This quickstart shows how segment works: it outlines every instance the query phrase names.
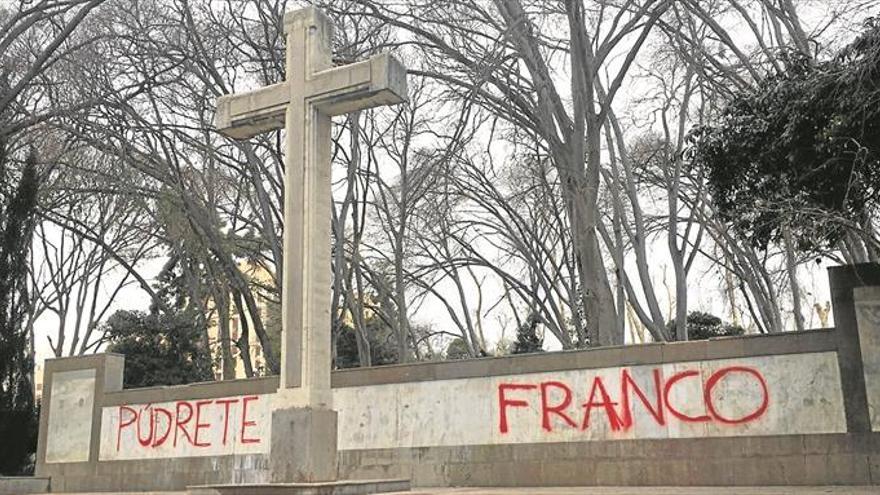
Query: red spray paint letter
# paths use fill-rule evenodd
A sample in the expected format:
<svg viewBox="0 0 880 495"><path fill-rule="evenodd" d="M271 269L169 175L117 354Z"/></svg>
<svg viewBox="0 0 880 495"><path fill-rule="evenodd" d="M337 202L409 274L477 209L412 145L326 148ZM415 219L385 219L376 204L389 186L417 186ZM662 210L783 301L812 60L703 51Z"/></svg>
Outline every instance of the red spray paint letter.
<svg viewBox="0 0 880 495"><path fill-rule="evenodd" d="M210 404L214 402L213 400L204 400L196 402L196 418L195 422L194 445L197 447L208 447L211 445L210 442L204 443L199 442L199 433L200 429L208 428L212 425L209 423L200 423L202 407L205 405Z"/></svg>
<svg viewBox="0 0 880 495"><path fill-rule="evenodd" d="M663 390L660 369L654 368L653 373L655 396L655 402L653 405L646 395L636 383L630 374L629 369L623 369L621 375L622 415L621 422L623 429L629 429L633 424L632 408L630 402L630 388L639 398L645 407L654 418L657 424L661 426L665 425L664 405L662 391Z"/></svg>
<svg viewBox="0 0 880 495"><path fill-rule="evenodd" d="M226 446L227 440L228 429L229 423L229 419L230 405L239 401L239 399L236 398L232 399L221 399L215 400L217 404L224 404L224 422L222 444Z"/></svg>
<svg viewBox="0 0 880 495"><path fill-rule="evenodd" d="M666 384L664 390L664 400L666 404L666 407L672 415L682 421L689 422L701 422L710 421L711 418L707 415L697 416L690 416L681 412L670 403L670 393L674 385L683 379L694 376L699 379L700 375L700 372L695 370L689 370L675 374Z"/></svg>
<svg viewBox="0 0 880 495"><path fill-rule="evenodd" d="M154 417L153 422L155 426L155 430L153 440L151 447L155 448L163 444L167 439L172 429L172 416L171 411L163 408L155 407L153 413ZM160 413L164 415L166 419L166 431L160 437L159 430L159 425L158 418Z"/></svg>
<svg viewBox="0 0 880 495"><path fill-rule="evenodd" d="M259 396L250 396L242 398L242 412L241 435L241 444L252 443L259 443L261 439L249 438L245 438L245 431L247 427L256 425L256 422L247 420L247 406L249 401L258 400Z"/></svg>
<svg viewBox="0 0 880 495"><path fill-rule="evenodd" d="M621 421L616 412L613 406L617 405L617 402L613 402L606 390L600 376L595 376L593 382L589 396L588 402L583 404L585 410L581 428L583 430L587 429L590 425L591 408L599 406L603 407L612 430L617 431L621 429ZM599 392L601 399L600 403L595 400L596 392Z"/></svg>
<svg viewBox="0 0 880 495"><path fill-rule="evenodd" d="M121 450L120 449L121 439L121 434L123 429L133 424L138 419L138 415L136 410L130 407L126 406L119 406L118 413L117 447L117 451ZM130 414L130 420L123 422L122 416L124 411Z"/></svg>
<svg viewBox="0 0 880 495"><path fill-rule="evenodd" d="M499 427L502 434L506 434L509 430L506 410L508 406L517 407L524 407L529 406L527 402L523 400L507 399L505 393L508 390L529 390L536 389L538 386L531 384L499 384L498 388L499 394L499 406L500 422Z"/></svg>
<svg viewBox="0 0 880 495"><path fill-rule="evenodd" d="M182 431L187 440L192 445L193 441L185 426L193 417L193 407L188 401L179 401L176 405L176 422L173 444L174 448L177 446L178 436L178 431ZM188 416L183 421L180 414L183 407L188 408Z"/></svg>
<svg viewBox="0 0 880 495"><path fill-rule="evenodd" d="M154 419L151 405L149 404L142 408L138 416L136 424L136 437L141 446L147 447L152 443L155 429ZM141 425L143 417L146 417L149 428L149 435L144 439L141 435Z"/></svg>
<svg viewBox="0 0 880 495"><path fill-rule="evenodd" d="M768 388L763 376L757 370L739 365L720 369L711 375L706 383L704 391L704 399L707 408L711 415L717 420L723 423L730 424L740 424L749 422L762 416L767 410L769 403L769 393ZM721 415L714 406L712 391L717 384L722 380L724 376L731 373L744 373L749 374L755 377L759 383L762 389L762 402L755 411L739 418L728 418Z"/></svg>
<svg viewBox="0 0 880 495"><path fill-rule="evenodd" d="M556 381L549 381L547 382L542 382L540 386L542 403L542 427L547 431L552 431L550 416L554 414L562 418L568 424L576 429L577 425L565 412L571 403L572 397L572 393L569 387L563 383ZM549 403L549 395L548 390L551 386L563 391L563 400L558 404L552 407Z"/></svg>

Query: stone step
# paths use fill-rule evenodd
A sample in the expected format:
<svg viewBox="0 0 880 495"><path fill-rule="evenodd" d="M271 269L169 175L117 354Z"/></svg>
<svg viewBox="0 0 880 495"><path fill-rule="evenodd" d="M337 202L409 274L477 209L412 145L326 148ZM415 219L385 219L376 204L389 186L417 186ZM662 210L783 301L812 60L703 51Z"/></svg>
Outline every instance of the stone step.
<svg viewBox="0 0 880 495"><path fill-rule="evenodd" d="M411 484L409 479L384 479L382 480L353 480L311 483L285 483L209 485L188 487L187 495L365 495L396 492L410 492Z"/></svg>
<svg viewBox="0 0 880 495"><path fill-rule="evenodd" d="M50 482L49 478L43 478L28 476L0 476L0 495L4 495L33 494L45 492L49 490Z"/></svg>
<svg viewBox="0 0 880 495"><path fill-rule="evenodd" d="M101 492L43 492L28 494L31 495L56 495L60 494L67 495L143 495L188 495L188 491L130 491L122 492L114 491L112 492L105 491Z"/></svg>

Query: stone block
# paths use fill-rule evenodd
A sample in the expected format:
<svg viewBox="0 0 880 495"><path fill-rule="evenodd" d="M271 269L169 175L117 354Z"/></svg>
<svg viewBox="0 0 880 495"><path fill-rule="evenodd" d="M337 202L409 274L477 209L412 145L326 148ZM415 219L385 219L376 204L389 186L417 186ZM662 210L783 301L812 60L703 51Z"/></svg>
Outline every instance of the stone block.
<svg viewBox="0 0 880 495"><path fill-rule="evenodd" d="M412 470L410 476L414 485L423 487L442 486L447 486L447 480L443 465L432 463L420 463L412 465Z"/></svg>
<svg viewBox="0 0 880 495"><path fill-rule="evenodd" d="M876 485L880 484L880 455L875 455L873 454L868 456L869 473L871 480L871 485Z"/></svg>
<svg viewBox="0 0 880 495"><path fill-rule="evenodd" d="M651 344L641 344L628 346L624 349L620 349L620 359L617 366L633 366L659 364L663 362L663 352L664 344L660 343L653 343Z"/></svg>
<svg viewBox="0 0 880 495"><path fill-rule="evenodd" d="M509 483L504 483L509 485L530 487L539 486L545 486L551 483L543 474L543 469L544 463L539 461L528 461L526 462L519 462L511 465L513 469L513 473L511 474Z"/></svg>
<svg viewBox="0 0 880 495"><path fill-rule="evenodd" d="M472 464L458 463L446 463L442 464L444 483L449 486L472 486L473 482L472 477L472 471L474 467Z"/></svg>
<svg viewBox="0 0 880 495"><path fill-rule="evenodd" d="M690 459L686 484L700 486L718 486L731 485L735 484L736 473L733 470L730 459L710 458L706 459Z"/></svg>
<svg viewBox="0 0 880 495"><path fill-rule="evenodd" d="M272 414L271 442L269 460L270 480L275 483L290 482L314 482L335 480L337 475L337 413L331 410L307 408L276 409Z"/></svg>
<svg viewBox="0 0 880 495"><path fill-rule="evenodd" d="M742 348L741 352L745 355L754 356L786 354L791 354L800 352L800 347L798 343L798 335L792 334L771 334L741 338Z"/></svg>
<svg viewBox="0 0 880 495"><path fill-rule="evenodd" d="M745 343L746 339L729 337L723 338L710 339L707 343L706 352L706 359L723 359L740 357L744 355L745 351Z"/></svg>
<svg viewBox="0 0 880 495"><path fill-rule="evenodd" d="M679 486L690 481L689 476L689 472L692 461L688 460L664 460L658 459L651 463L652 467L651 476L647 483L654 486Z"/></svg>
<svg viewBox="0 0 880 495"><path fill-rule="evenodd" d="M541 461L549 459L552 459L555 450L554 447L556 444L550 444L535 443L531 444L520 444L515 446L512 454L513 460L518 462L527 461Z"/></svg>
<svg viewBox="0 0 880 495"><path fill-rule="evenodd" d="M12 495L38 493L48 492L50 487L50 482L49 478L28 477L0 477L0 495Z"/></svg>
<svg viewBox="0 0 880 495"><path fill-rule="evenodd" d="M801 484L805 474L805 459L803 455L781 456L766 456L758 454L750 457L732 458L728 464L730 471L733 475L731 484L738 486L769 486Z"/></svg>
<svg viewBox="0 0 880 495"><path fill-rule="evenodd" d="M854 485L867 484L871 482L870 469L867 455L857 454L833 454L831 455L806 455L805 460L806 465L805 472L805 484L840 485Z"/></svg>
<svg viewBox="0 0 880 495"><path fill-rule="evenodd" d="M771 469L778 469L781 474L783 484L790 485L801 485L807 474L806 467L806 460L804 455L791 455L789 456L779 456L774 458L775 464L768 467Z"/></svg>
<svg viewBox="0 0 880 495"><path fill-rule="evenodd" d="M814 352L837 351L837 337L833 328L824 328L822 329L809 330L795 334L798 336L798 344L799 352Z"/></svg>
<svg viewBox="0 0 880 495"><path fill-rule="evenodd" d="M582 360L584 369L604 368L618 366L622 361L627 351L619 347L608 347L588 351L583 353Z"/></svg>
<svg viewBox="0 0 880 495"><path fill-rule="evenodd" d="M626 466L630 463L621 462L621 460L601 460L596 463L596 485L603 486L629 485L629 472Z"/></svg>
<svg viewBox="0 0 880 495"><path fill-rule="evenodd" d="M565 461L570 460L581 461L589 457L585 454L585 448L590 442L565 442L557 444L555 451L556 455L555 460Z"/></svg>
<svg viewBox="0 0 880 495"><path fill-rule="evenodd" d="M489 376L492 366L489 359L473 359L464 361L458 366L435 366L433 370L433 376L431 379L441 380L462 378L478 376Z"/></svg>
<svg viewBox="0 0 880 495"><path fill-rule="evenodd" d="M596 473L594 464L588 459L583 459L579 461L569 460L549 460L544 462L542 469L544 477L554 485L561 486L587 486L596 484Z"/></svg>
<svg viewBox="0 0 880 495"><path fill-rule="evenodd" d="M708 342L703 340L701 341L679 342L670 342L662 345L662 357L664 363L698 361L705 359Z"/></svg>
<svg viewBox="0 0 880 495"><path fill-rule="evenodd" d="M447 447L420 447L415 449L418 453L418 462L437 463L443 463L449 461L455 462L454 458Z"/></svg>
<svg viewBox="0 0 880 495"><path fill-rule="evenodd" d="M729 444L731 455L750 456L780 456L802 454L805 448L804 443L804 438L812 435L800 436L802 435L782 435L778 436L763 436L749 437L741 439L727 439ZM719 451L727 450L723 448Z"/></svg>
<svg viewBox="0 0 880 495"><path fill-rule="evenodd" d="M871 447L871 438L866 435L838 434L827 434L825 435L806 435L803 437L804 445L803 450L804 454L835 454L858 453L867 453Z"/></svg>

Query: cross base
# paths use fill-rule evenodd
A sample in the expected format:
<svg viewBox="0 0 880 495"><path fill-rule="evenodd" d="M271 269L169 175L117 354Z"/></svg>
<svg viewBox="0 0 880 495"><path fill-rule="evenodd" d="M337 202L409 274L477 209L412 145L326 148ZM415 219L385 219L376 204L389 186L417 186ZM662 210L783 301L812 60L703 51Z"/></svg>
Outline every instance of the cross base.
<svg viewBox="0 0 880 495"><path fill-rule="evenodd" d="M389 479L387 480L359 480L316 483L288 483L266 484L218 485L193 486L188 488L187 495L363 495L396 492L410 492L411 485L409 480L397 479Z"/></svg>
<svg viewBox="0 0 880 495"><path fill-rule="evenodd" d="M329 409L319 409L307 407L276 408L272 413L272 419L269 461L270 480L274 483L307 483L336 481L337 475L337 412Z"/></svg>

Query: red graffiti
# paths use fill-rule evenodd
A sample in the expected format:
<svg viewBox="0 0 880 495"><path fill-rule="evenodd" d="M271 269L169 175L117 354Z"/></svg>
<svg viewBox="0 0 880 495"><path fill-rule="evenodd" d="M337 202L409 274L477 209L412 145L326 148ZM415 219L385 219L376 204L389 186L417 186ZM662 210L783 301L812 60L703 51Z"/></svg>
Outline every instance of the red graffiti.
<svg viewBox="0 0 880 495"><path fill-rule="evenodd" d="M117 452L120 448L121 440L121 433L124 428L129 426L135 422L138 418L138 412L135 410L127 406L120 406L118 413L118 419L117 442ZM124 411L130 414L128 421L123 420L123 411Z"/></svg>
<svg viewBox="0 0 880 495"><path fill-rule="evenodd" d="M666 424L664 412L664 401L661 395L662 385L662 377L659 369L654 369L653 373L655 396L653 405L651 402L632 377L628 369L623 369L621 375L621 391L622 415L620 419L622 428L626 430L630 428L633 424L632 408L630 402L631 397L630 388L632 389L652 416L657 424L662 426Z"/></svg>
<svg viewBox="0 0 880 495"><path fill-rule="evenodd" d="M587 429L590 425L591 413L593 407L600 406L604 409L608 423L614 431L621 429L621 422L613 406L618 404L612 401L603 384L601 377L596 376L593 381L588 400L583 406L585 410L581 427L581 429ZM596 394L598 391L601 401L596 401Z"/></svg>
<svg viewBox="0 0 880 495"><path fill-rule="evenodd" d="M123 434L134 434L138 445L144 448L158 448L167 442L171 436L171 446L186 445L201 448L213 446L212 439L221 439L222 445L226 445L228 441L237 439L239 443L261 443L261 438L252 431L259 425L250 415L248 405L260 399L259 395L240 398L213 399L193 401L176 401L171 410L149 404L140 406L120 405L118 410L116 451L121 450ZM230 406L240 402L240 407L235 409ZM218 429L218 434L208 434L213 429ZM234 424L230 430L230 423Z"/></svg>
<svg viewBox="0 0 880 495"><path fill-rule="evenodd" d="M229 415L230 405L238 402L240 400L236 398L230 399L220 399L216 400L216 404L222 404L224 407L224 425L222 441L222 445L226 445L228 436L228 431Z"/></svg>
<svg viewBox="0 0 880 495"><path fill-rule="evenodd" d="M564 412L570 404L572 399L572 391L563 383L555 381L541 383L542 409L542 427L548 431L552 431L550 418L550 414L554 414L562 418L568 424L572 427L577 427L576 423ZM549 390L550 386L563 391L564 395L564 399L558 404L552 407L548 404Z"/></svg>
<svg viewBox="0 0 880 495"><path fill-rule="evenodd" d="M703 383L701 371L687 370L676 373L664 381L660 368L652 369L652 387L640 386L633 377L630 370L625 368L621 370L619 395L615 396L610 392L601 376L595 376L584 396L586 400L581 405L583 412L579 424L574 417L577 410L573 405L575 394L570 386L558 380L550 380L537 383L502 383L498 385L499 430L503 435L510 431L509 411L513 408L529 409L533 403L540 408L540 423L543 430L552 432L554 427L553 418L558 418L557 425L563 424L573 428L588 429L595 420L603 420L612 431L626 431L634 426L633 404L639 401L648 413L646 417L661 427L666 425L670 417L686 423L712 422L735 425L752 422L762 417L770 405L770 395L766 381L760 372L752 368L741 366L729 366L714 371ZM729 417L720 411L716 389L725 379L735 375L759 385L760 401L754 409L736 417ZM681 404L675 402L675 390L689 380L696 380L702 391L701 402L706 414L694 415L685 413ZM540 399L536 403L529 400L534 398L535 390L540 391Z"/></svg>
<svg viewBox="0 0 880 495"><path fill-rule="evenodd" d="M769 391L764 377L755 369L739 366L724 368L714 373L707 381L704 390L704 401L709 412L717 421L728 424L740 424L752 421L762 416L766 411L769 405ZM751 413L738 418L728 418L723 416L716 410L712 393L715 386L726 376L731 373L745 373L754 376L762 388L762 403Z"/></svg>
<svg viewBox="0 0 880 495"><path fill-rule="evenodd" d="M241 417L241 443L259 443L261 439L255 438L245 438L246 428L250 426L256 426L256 422L251 421L247 421L247 408L248 402L258 399L258 396L250 396L242 398L242 409L243 411Z"/></svg>
<svg viewBox="0 0 880 495"><path fill-rule="evenodd" d="M176 425L174 435L173 446L176 447L178 443L178 432L182 431L184 436L190 444L193 444L192 438L186 428L186 426L192 418L193 414L193 405L186 401L180 401L176 403L176 414L175 421ZM187 414L186 419L181 420L181 411L185 405L187 409Z"/></svg>
<svg viewBox="0 0 880 495"><path fill-rule="evenodd" d="M688 377L694 377L700 380L700 371L690 370L675 374L668 380L664 388L664 400L667 408L672 415L682 421L687 422L701 422L710 421L711 419L708 415L696 416L690 416L680 412L677 408L673 406L670 400L670 393L672 390L674 385Z"/></svg>
<svg viewBox="0 0 880 495"><path fill-rule="evenodd" d="M501 412L500 417L500 430L503 434L508 432L508 424L507 420L506 409L508 406L527 407L528 405L527 401L517 400L507 400L505 392L508 390L528 390L537 388L537 385L525 384L499 384L499 403Z"/></svg>
<svg viewBox="0 0 880 495"><path fill-rule="evenodd" d="M172 414L170 410L159 407L155 407L153 414L153 421L156 426L151 447L155 448L163 444L169 436L172 430ZM165 422L166 428L163 434L158 433L159 423L158 418L159 414L163 414L165 417Z"/></svg>

